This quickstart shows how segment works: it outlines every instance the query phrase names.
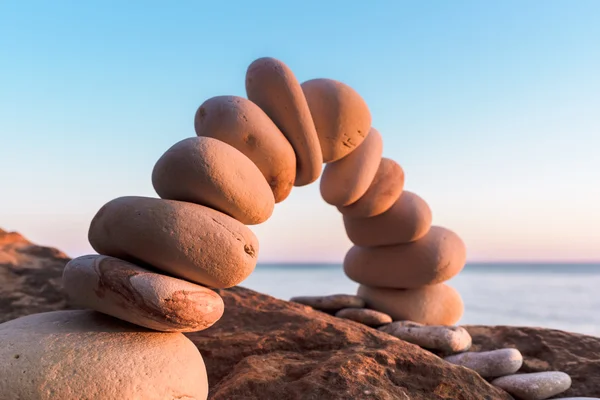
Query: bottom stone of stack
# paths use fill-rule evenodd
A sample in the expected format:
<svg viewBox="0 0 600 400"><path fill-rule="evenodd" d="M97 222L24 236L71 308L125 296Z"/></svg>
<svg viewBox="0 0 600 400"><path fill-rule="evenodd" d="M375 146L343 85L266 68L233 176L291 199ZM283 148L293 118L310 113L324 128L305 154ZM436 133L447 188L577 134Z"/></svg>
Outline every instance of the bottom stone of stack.
<svg viewBox="0 0 600 400"><path fill-rule="evenodd" d="M89 308L150 329L169 332L191 332L206 329L220 319L224 311L224 303L220 296L208 288L183 280L152 272L120 259L99 255L89 255L73 259L66 266L63 273L63 285L73 305Z"/></svg>
<svg viewBox="0 0 600 400"><path fill-rule="evenodd" d="M174 399L187 399L206 400L208 393L208 383L204 362L195 345L181 333L163 333L150 331L93 311L71 310L30 315L0 324L0 399L76 400L84 398L110 400L135 399L155 400Z"/></svg>
<svg viewBox="0 0 600 400"><path fill-rule="evenodd" d="M413 289L394 289L382 288L360 285L358 289L357 295L365 300L367 307L388 314L396 321L408 320L427 325L454 325L462 316L464 309L464 305L459 293L448 285L442 283Z"/></svg>

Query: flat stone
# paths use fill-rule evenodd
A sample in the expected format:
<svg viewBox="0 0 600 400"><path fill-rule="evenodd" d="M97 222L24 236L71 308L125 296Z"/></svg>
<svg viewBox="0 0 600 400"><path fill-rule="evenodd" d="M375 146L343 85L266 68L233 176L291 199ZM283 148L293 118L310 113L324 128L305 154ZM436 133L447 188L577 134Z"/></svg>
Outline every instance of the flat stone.
<svg viewBox="0 0 600 400"><path fill-rule="evenodd" d="M305 81L301 85L302 89L311 113L319 140L324 163L330 163L341 159L355 150L368 135L371 125L371 114L365 101L356 91L346 84L335 80L322 78Z"/></svg>
<svg viewBox="0 0 600 400"><path fill-rule="evenodd" d="M411 192L404 190L398 199L390 209L383 213L374 217L364 218L354 218L344 215L344 223L347 235L355 245L367 247L385 246L415 242L427 234L430 229L432 220L432 214L429 206L422 198Z"/></svg>
<svg viewBox="0 0 600 400"><path fill-rule="evenodd" d="M210 289L179 279L152 272L116 258L97 255L77 257L66 264L63 275L63 285L73 305L92 309L147 328L169 332L190 332L203 330L213 325L223 315L224 307L221 297Z"/></svg>
<svg viewBox="0 0 600 400"><path fill-rule="evenodd" d="M389 210L399 197L403 191L405 179L405 175L401 166L393 160L384 157L381 160L374 178L371 184L363 196L355 202L346 206L338 207L338 211L346 217L359 218L367 218L377 216Z"/></svg>
<svg viewBox="0 0 600 400"><path fill-rule="evenodd" d="M265 57L256 60L248 67L245 84L248 99L258 105L270 118L285 136L293 148L297 159L297 166L295 182L296 187L307 185L317 180L321 173L323 161L319 139L307 101L300 85L290 68L282 62L273 58Z"/></svg>
<svg viewBox="0 0 600 400"><path fill-rule="evenodd" d="M346 255L344 261L344 271L348 277L358 283L375 287L402 289L411 289L439 283L449 280L456 275L463 269L466 259L466 249L464 243L457 234L445 228L433 226L421 239L411 243L378 247L369 247L353 246Z"/></svg>
<svg viewBox="0 0 600 400"><path fill-rule="evenodd" d="M159 400L174 399L189 399L206 400L208 393L208 383L206 370L202 357L194 344L181 333L154 332L93 311L73 310L30 315L0 324L0 399L74 400L87 399L118 400L129 399Z"/></svg>
<svg viewBox="0 0 600 400"><path fill-rule="evenodd" d="M114 199L103 206L94 217L90 226L88 236L91 245L98 253L133 262L141 261L177 277L210 287L223 288L234 286L241 282L254 270L258 255L258 240L251 230L240 222L225 214L207 207L179 201L130 196Z"/></svg>
<svg viewBox="0 0 600 400"><path fill-rule="evenodd" d="M318 310L330 312L340 310L346 308L364 308L365 302L363 299L357 296L345 294L333 294L335 295L319 296L306 296L292 297L289 301L306 305Z"/></svg>
<svg viewBox="0 0 600 400"><path fill-rule="evenodd" d="M383 141L380 133L376 129L371 128L365 140L352 152L340 160L327 164L324 170L320 183L320 191L323 198L327 203L336 206L343 206L351 204L358 200L365 194L372 182L379 166L383 149Z"/></svg>
<svg viewBox="0 0 600 400"><path fill-rule="evenodd" d="M491 384L504 390L516 397L522 400L540 400L547 399L563 392L569 389L572 382L570 376L565 373L556 371L550 371L546 372L529 373L510 375L498 378L492 381Z"/></svg>
<svg viewBox="0 0 600 400"><path fill-rule="evenodd" d="M394 321L400 321L407 320L429 325L454 325L460 320L464 310L464 305L459 293L453 288L444 284L436 284L415 289L403 290L379 288L362 285L358 288L357 295L365 300L368 308L383 312L391 316Z"/></svg>
<svg viewBox="0 0 600 400"><path fill-rule="evenodd" d="M402 324L397 324L393 322L378 329L400 339L417 345L426 349L439 351L443 353L450 354L467 351L470 347L472 342L471 337L464 328L455 326L427 326L429 325L418 326Z"/></svg>
<svg viewBox="0 0 600 400"><path fill-rule="evenodd" d="M192 137L180 141L167 150L154 166L152 177L152 183L158 195L164 199L183 201L203 205L225 213L246 225L262 224L271 216L275 203L272 191L262 173L252 161L236 148L217 139L206 137Z"/></svg>
<svg viewBox="0 0 600 400"><path fill-rule="evenodd" d="M481 376L485 378L494 378L514 374L520 369L523 363L523 357L518 349L510 348L501 349L483 352L467 352L446 357L445 360L451 363L465 367L474 370Z"/></svg>
<svg viewBox="0 0 600 400"><path fill-rule="evenodd" d="M337 317L347 319L364 324L365 325L375 327L390 323L392 322L392 318L388 315L384 313L374 310L362 308L346 308L339 311L334 315Z"/></svg>
<svg viewBox="0 0 600 400"><path fill-rule="evenodd" d="M196 134L199 136L215 138L234 147L245 155L255 164L262 173L272 190L276 204L287 198L293 187L296 174L296 157L292 147L284 135L262 109L250 100L237 96L218 96L206 100L198 109L196 113L194 123Z"/></svg>

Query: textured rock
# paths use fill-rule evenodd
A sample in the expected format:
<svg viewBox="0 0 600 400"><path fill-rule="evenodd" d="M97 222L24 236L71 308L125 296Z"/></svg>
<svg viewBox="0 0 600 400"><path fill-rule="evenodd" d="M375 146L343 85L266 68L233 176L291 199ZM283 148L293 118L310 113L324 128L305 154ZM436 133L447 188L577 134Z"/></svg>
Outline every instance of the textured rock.
<svg viewBox="0 0 600 400"><path fill-rule="evenodd" d="M318 296L304 296L292 297L289 301L306 305L318 310L331 312L340 310L344 308L362 308L366 305L362 298L353 295L341 294L334 294L336 295Z"/></svg>
<svg viewBox="0 0 600 400"><path fill-rule="evenodd" d="M375 327L390 323L392 322L392 318L388 315L384 313L374 310L362 308L346 308L339 311L335 314L336 317L341 318L347 319L364 324L365 325Z"/></svg>
<svg viewBox="0 0 600 400"><path fill-rule="evenodd" d="M206 372L202 357L192 343L180 333L165 333L153 332L92 311L73 310L36 314L0 324L0 399L77 400L81 399L106 400L140 399L155 400L176 399L205 400L208 392Z"/></svg>
<svg viewBox="0 0 600 400"><path fill-rule="evenodd" d="M183 202L131 196L114 199L102 207L93 219L89 231L89 240L93 248L100 254L111 256L133 262L140 261L180 278L211 287L231 287L243 281L254 269L258 254L258 242L254 234L245 226L231 217L207 207Z"/></svg>
<svg viewBox="0 0 600 400"><path fill-rule="evenodd" d="M65 254L54 248L35 245L16 232L6 232L0 228L0 323L31 313L43 312L66 308L67 299L62 290L62 271L65 264L69 259Z"/></svg>
<svg viewBox="0 0 600 400"><path fill-rule="evenodd" d="M371 115L366 103L356 91L344 83L330 79L315 79L304 82L301 86L311 113L319 140L324 162L329 163L339 160L349 154L360 145L368 134L371 126Z"/></svg>
<svg viewBox="0 0 600 400"><path fill-rule="evenodd" d="M482 351L491 350L503 347L513 347L518 349L524 357L524 362L520 372L564 371L572 378L572 387L561 396L568 397L586 396L600 397L600 338L596 337L550 329L538 328L503 326L465 326L473 338L473 351Z"/></svg>
<svg viewBox="0 0 600 400"><path fill-rule="evenodd" d="M379 328L380 331L387 333L400 339L417 345L423 348L434 350L447 354L452 354L467 351L471 346L471 337L464 328L455 326L428 326L424 325L420 326L413 325L399 324L393 322Z"/></svg>
<svg viewBox="0 0 600 400"><path fill-rule="evenodd" d="M345 216L356 218L365 218L377 216L387 211L397 200L403 191L405 178L404 172L400 165L391 159L386 158L382 158L372 182L363 196L355 202L347 206L337 208Z"/></svg>
<svg viewBox="0 0 600 400"><path fill-rule="evenodd" d="M522 400L543 400L564 392L570 388L572 382L570 377L562 372L551 371L545 372L511 375L499 378L492 381L492 385L499 387Z"/></svg>
<svg viewBox="0 0 600 400"><path fill-rule="evenodd" d="M214 324L223 314L223 301L216 293L209 289L189 282L149 271L122 260L106 256L90 255L73 259L65 267L63 277L64 286L73 304L98 311L141 326L161 331L176 332L186 332L203 330Z"/></svg>
<svg viewBox="0 0 600 400"><path fill-rule="evenodd" d="M458 292L451 287L444 284L438 284L420 288L407 290L401 290L369 287L364 285L360 285L357 292L358 296L364 299L368 307L388 314L395 320L407 320L430 325L454 325L462 316L464 309L464 305Z"/></svg>
<svg viewBox="0 0 600 400"><path fill-rule="evenodd" d="M484 378L492 378L515 374L521 367L523 363L523 358L520 352L516 349L501 349L484 352L468 352L449 356L444 359L454 364L463 366L475 371Z"/></svg>
<svg viewBox="0 0 600 400"><path fill-rule="evenodd" d="M344 260L344 270L349 278L361 284L378 287L404 289L410 289L440 283L448 280L460 272L465 265L466 257L466 249L462 240L453 232L445 228L433 226L426 235L419 240L412 243L379 247L366 247L354 246L347 253Z"/></svg>
<svg viewBox="0 0 600 400"><path fill-rule="evenodd" d="M323 198L327 203L337 206L344 206L355 202L361 198L368 189L372 182L379 166L383 149L383 141L379 132L375 129L371 128L365 140L352 152L345 157L339 160L326 165L320 183L320 191Z"/></svg>
<svg viewBox="0 0 600 400"><path fill-rule="evenodd" d="M402 244L413 242L425 236L431 227L432 215L430 208L422 198L411 192L404 190L398 199L390 209L383 213L374 217L364 218L355 218L344 215L344 223L347 235L355 245L369 247Z"/></svg>
<svg viewBox="0 0 600 400"><path fill-rule="evenodd" d="M286 137L294 149L297 164L295 186L301 186L309 184L317 180L321 172L323 160L318 136L307 102L300 85L293 73L284 63L273 58L266 57L255 60L249 67L246 74L246 90L248 98L262 109L271 119Z"/></svg>
<svg viewBox="0 0 600 400"><path fill-rule="evenodd" d="M225 301L225 314L215 325L204 331L185 334L195 343L205 359L211 387L210 398L216 400L317 399L321 400L362 399L396 400L400 399L423 400L507 400L511 398L508 394L492 387L473 371L455 366L422 349L371 328L322 313L301 305L282 301L245 289L238 287L217 291Z"/></svg>
<svg viewBox="0 0 600 400"><path fill-rule="evenodd" d="M241 97L233 96L218 96L206 100L197 110L194 123L197 136L211 137L222 141L234 147L243 153L259 168L272 190L276 202L280 202L287 198L292 189L296 174L296 157L292 147L286 138L264 111L251 101Z"/></svg>
<svg viewBox="0 0 600 400"><path fill-rule="evenodd" d="M174 145L157 161L152 174L152 183L159 196L164 199L183 201L203 205L220 211L247 225L259 224L266 221L272 214L274 207L274 198L270 187L258 167L247 157L237 149L217 139L206 137L195 137L182 140Z"/></svg>

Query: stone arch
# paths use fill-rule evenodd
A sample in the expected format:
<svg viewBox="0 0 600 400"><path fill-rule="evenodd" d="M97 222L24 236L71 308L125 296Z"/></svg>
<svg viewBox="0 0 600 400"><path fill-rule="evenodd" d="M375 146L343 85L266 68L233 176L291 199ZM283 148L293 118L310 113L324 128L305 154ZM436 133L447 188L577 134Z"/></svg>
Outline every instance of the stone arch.
<svg viewBox="0 0 600 400"><path fill-rule="evenodd" d="M211 288L227 288L241 283L255 268L259 251L259 241L247 226L264 222L272 215L275 204L285 200L294 186L307 185L317 180L325 163L320 188L323 199L341 212L348 237L354 244L344 259L344 272L360 285L358 291L369 307L386 313L396 320L411 320L419 323L453 325L463 313L463 304L459 294L444 283L462 270L466 257L465 246L455 232L432 225L431 209L421 197L404 189L404 171L398 163L382 156L383 139L373 126L368 106L359 94L346 84L331 79L314 79L300 84L287 66L274 58L261 58L251 64L246 73L247 99L235 96L219 96L207 100L199 107L194 120L196 136L177 142L157 161L152 174L152 182L160 198L120 197L105 204L92 219L88 239L99 255L79 257L68 264L64 274L64 285L71 298L78 304L154 330L187 332L202 330L214 324L223 314L223 301Z"/></svg>

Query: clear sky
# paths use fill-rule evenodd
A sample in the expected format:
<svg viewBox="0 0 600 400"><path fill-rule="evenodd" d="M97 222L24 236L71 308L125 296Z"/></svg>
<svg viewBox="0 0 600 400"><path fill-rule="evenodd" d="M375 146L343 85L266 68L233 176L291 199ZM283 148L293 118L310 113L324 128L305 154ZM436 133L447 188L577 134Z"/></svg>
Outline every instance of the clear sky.
<svg viewBox="0 0 600 400"><path fill-rule="evenodd" d="M156 196L149 181L153 164L168 147L186 137L194 136L193 117L198 106L209 97L227 94L245 96L244 78L247 65L260 56L278 57L290 66L300 81L320 77L338 79L354 87L370 105L374 125L384 137L384 155L397 161L406 169L406 188L420 194L432 207L435 224L446 226L460 234L467 244L470 260L600 260L600 1L338 1L230 1L226 2L102 1L28 1L0 0L0 228L20 231L34 241L58 247L74 257L92 251L87 242L88 222L105 201L124 195ZM349 246L338 211L321 201L317 184L295 189L289 199L276 207L273 219L253 229L260 239L260 261L340 261Z"/></svg>

